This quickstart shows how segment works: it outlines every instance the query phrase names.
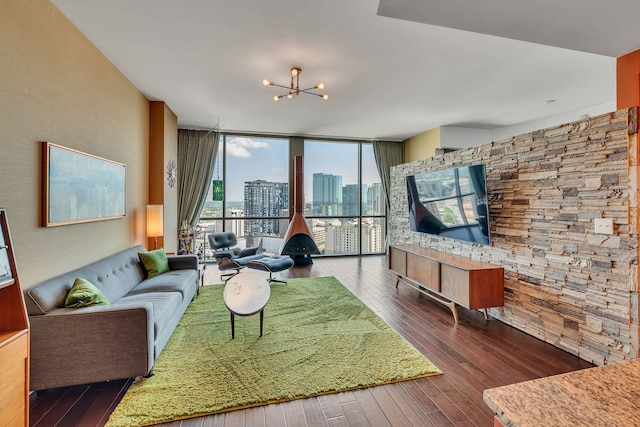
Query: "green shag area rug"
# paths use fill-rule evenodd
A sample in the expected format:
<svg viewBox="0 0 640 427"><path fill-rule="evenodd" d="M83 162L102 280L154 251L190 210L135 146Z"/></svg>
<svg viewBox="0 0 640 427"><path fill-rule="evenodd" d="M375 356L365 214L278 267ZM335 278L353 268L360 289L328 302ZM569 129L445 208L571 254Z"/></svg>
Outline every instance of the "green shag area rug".
<svg viewBox="0 0 640 427"><path fill-rule="evenodd" d="M110 417L107 427L150 425L249 407L407 380L441 373L439 369L352 294L333 277L289 279L287 284L271 284L271 299L264 310L264 336L259 338L259 315L248 317L236 317L236 338L231 340L230 315L222 301L223 285L206 286L188 308L176 330L155 364L152 377L136 379Z"/></svg>

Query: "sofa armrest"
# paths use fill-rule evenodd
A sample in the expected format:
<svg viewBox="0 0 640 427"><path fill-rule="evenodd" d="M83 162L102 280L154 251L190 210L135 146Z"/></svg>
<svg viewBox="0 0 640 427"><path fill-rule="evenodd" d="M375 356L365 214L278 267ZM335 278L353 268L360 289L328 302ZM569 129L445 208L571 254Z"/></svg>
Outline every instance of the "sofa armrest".
<svg viewBox="0 0 640 427"><path fill-rule="evenodd" d="M132 377L149 374L154 362L154 342L153 307L151 303L139 302L135 303L68 309L62 308L56 309L45 315L30 316L31 352L31 376L30 385L31 391Z"/></svg>
<svg viewBox="0 0 640 427"><path fill-rule="evenodd" d="M187 254L189 255L182 255L168 256L169 268L171 270L194 269L198 270L198 259L197 255Z"/></svg>

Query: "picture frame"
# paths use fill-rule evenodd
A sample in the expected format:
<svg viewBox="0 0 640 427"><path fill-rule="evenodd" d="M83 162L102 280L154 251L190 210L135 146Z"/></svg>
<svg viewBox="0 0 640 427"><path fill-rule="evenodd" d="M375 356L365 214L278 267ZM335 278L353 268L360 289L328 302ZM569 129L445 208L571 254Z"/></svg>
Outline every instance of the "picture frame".
<svg viewBox="0 0 640 427"><path fill-rule="evenodd" d="M43 157L42 164L42 226L49 227L122 218L126 215L126 165L49 142L45 140L42 144Z"/></svg>
<svg viewBox="0 0 640 427"><path fill-rule="evenodd" d="M8 286L15 282L14 275L14 267L11 261L13 258L11 243L5 209L0 208L0 288Z"/></svg>

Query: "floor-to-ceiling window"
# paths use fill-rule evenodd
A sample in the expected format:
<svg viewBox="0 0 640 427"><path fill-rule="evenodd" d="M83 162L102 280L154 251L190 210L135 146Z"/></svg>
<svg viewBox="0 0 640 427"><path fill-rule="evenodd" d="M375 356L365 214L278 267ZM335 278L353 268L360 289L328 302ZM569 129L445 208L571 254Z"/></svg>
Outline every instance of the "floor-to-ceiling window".
<svg viewBox="0 0 640 427"><path fill-rule="evenodd" d="M234 135L223 135L214 170L213 179L201 217L201 225L206 228L206 234L221 231L233 231L237 237L240 247L248 247L257 246L262 236L282 237L286 231L288 223L289 177L289 139ZM205 254L210 256L211 252L207 249Z"/></svg>
<svg viewBox="0 0 640 427"><path fill-rule="evenodd" d="M322 254L331 255L379 253L384 251L385 229L385 215L379 176L375 162L372 145L368 143L306 140L304 146L306 217L310 223L314 238Z"/></svg>
<svg viewBox="0 0 640 427"><path fill-rule="evenodd" d="M286 232L290 215L289 206L293 206L293 200L289 203L290 186L295 184L288 179L295 176L289 170L289 165L294 165L291 151L304 152L304 213L321 253L327 255L379 253L384 251L385 229L384 201L371 144L366 142L303 140L297 138L299 145L296 150L289 150L292 142L288 137L264 137L227 134L221 136L221 142L207 199L199 224L207 234L219 231L231 231L235 233L241 247L256 246L264 236L283 238ZM205 253L209 259L211 252L204 236Z"/></svg>

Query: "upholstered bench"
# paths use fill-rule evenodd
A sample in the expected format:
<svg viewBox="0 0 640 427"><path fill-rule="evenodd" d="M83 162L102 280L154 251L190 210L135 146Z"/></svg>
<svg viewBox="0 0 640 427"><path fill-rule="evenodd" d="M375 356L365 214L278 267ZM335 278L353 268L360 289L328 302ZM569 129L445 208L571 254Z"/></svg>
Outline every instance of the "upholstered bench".
<svg viewBox="0 0 640 427"><path fill-rule="evenodd" d="M271 256L269 257L265 257L258 259L251 260L247 263L247 267L253 269L267 271L269 272L269 282L275 282L286 283L286 281L274 279L272 274L289 269L294 265L293 259L287 256Z"/></svg>

